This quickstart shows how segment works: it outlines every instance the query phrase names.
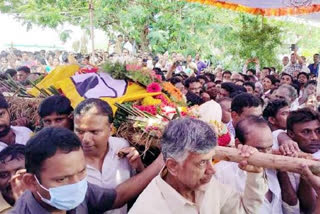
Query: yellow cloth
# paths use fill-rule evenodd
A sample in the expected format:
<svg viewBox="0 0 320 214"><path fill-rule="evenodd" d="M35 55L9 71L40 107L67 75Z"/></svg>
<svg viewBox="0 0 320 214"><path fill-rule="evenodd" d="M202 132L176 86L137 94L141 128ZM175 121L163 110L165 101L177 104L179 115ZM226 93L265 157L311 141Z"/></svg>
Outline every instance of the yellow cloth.
<svg viewBox="0 0 320 214"><path fill-rule="evenodd" d="M148 93L145 88L135 83L129 82L125 93L123 96L115 98L109 98L105 97L99 98L107 102L112 107L114 114L117 108L113 105L116 103L120 103L133 101L137 100L142 99L147 96L152 96L160 94L161 93ZM56 88L61 90L66 97L68 97L71 102L72 107L75 108L79 103L85 99L85 98L80 95L76 89L76 88L73 82L70 78L68 78L61 81L55 83L54 85Z"/></svg>
<svg viewBox="0 0 320 214"><path fill-rule="evenodd" d="M39 89L46 89L50 87L50 86L54 86L56 82L57 82L70 77L74 75L79 69L80 68L78 65L74 64L70 65L65 65L59 66L57 67L46 76L41 82L36 85ZM36 97L38 97L40 94L39 90L35 88L33 88L29 90L27 92Z"/></svg>
<svg viewBox="0 0 320 214"><path fill-rule="evenodd" d="M196 214L213 214L217 213L224 214L243 214L245 213L256 214L263 202L266 193L268 189L266 180L262 173L248 173L244 194L240 194L235 190L228 186L220 183L214 178L206 185L195 191L195 199L196 203L193 203L187 200L161 178L161 174L156 177L152 181L141 194L129 212L129 214Z"/></svg>
<svg viewBox="0 0 320 214"><path fill-rule="evenodd" d="M2 195L1 193L0 196L0 214L6 214L11 210L12 206L6 202Z"/></svg>
<svg viewBox="0 0 320 214"><path fill-rule="evenodd" d="M59 90L61 90L64 95L70 99L71 105L75 108L79 103L85 99L85 98L80 95L77 90L73 82L70 77L76 74L79 69L79 66L74 64L75 65L69 65L59 66L48 74L41 82L36 85L40 89L46 89L52 86ZM129 83L125 93L123 96L114 98L99 98L108 102L112 108L115 114L116 108L114 105L116 103L120 103L133 101L137 100L142 99L147 96L153 96L161 93L148 93L145 88L135 83ZM28 92L34 96L39 96L40 94L39 90L35 88L31 88Z"/></svg>

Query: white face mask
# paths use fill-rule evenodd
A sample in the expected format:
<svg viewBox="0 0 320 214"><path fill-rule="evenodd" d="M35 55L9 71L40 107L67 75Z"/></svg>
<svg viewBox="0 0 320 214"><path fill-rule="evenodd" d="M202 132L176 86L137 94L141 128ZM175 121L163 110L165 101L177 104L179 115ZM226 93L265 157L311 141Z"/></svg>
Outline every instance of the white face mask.
<svg viewBox="0 0 320 214"><path fill-rule="evenodd" d="M35 175L35 177L39 185L45 190L49 192L50 196L50 200L47 199L41 196L41 195L38 191L37 193L42 201L60 210L71 210L75 208L81 204L84 200L86 195L88 185L87 182L87 177L76 183L72 184L65 185L48 189L41 185L39 181Z"/></svg>

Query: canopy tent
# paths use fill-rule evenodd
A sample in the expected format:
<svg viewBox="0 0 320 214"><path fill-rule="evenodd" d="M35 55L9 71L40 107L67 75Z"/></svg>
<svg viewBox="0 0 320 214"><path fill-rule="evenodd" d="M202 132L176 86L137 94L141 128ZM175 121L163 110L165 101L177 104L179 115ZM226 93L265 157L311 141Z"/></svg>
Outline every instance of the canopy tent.
<svg viewBox="0 0 320 214"><path fill-rule="evenodd" d="M241 12L244 12L252 14L267 16L282 16L297 15L308 14L318 12L320 12L320 0L268 0L264 1L260 0L224 0L226 1L218 0L186 0L192 2L197 2L212 5L217 7L229 9Z"/></svg>

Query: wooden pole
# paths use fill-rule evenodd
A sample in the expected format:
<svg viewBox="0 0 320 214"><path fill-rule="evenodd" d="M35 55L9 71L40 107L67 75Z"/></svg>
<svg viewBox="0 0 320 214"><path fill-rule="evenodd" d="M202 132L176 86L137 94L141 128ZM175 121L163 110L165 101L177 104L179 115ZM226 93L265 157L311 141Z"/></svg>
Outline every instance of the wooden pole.
<svg viewBox="0 0 320 214"><path fill-rule="evenodd" d="M95 54L94 37L94 12L93 14L94 9L93 4L93 0L89 0L89 5L90 21L90 30L91 38L92 52L92 56L91 60L94 65L95 63Z"/></svg>
<svg viewBox="0 0 320 214"><path fill-rule="evenodd" d="M266 168L277 169L277 170L293 172L297 173L301 173L301 165L303 164L308 166L312 172L316 175L320 175L320 161L311 160L300 158L295 158L286 156L269 154L258 152L250 156L248 160L248 164L256 166ZM216 160L222 160L236 162L238 163L243 160L243 157L240 155L238 150L234 148L225 147L217 146L215 149L216 152L214 158Z"/></svg>

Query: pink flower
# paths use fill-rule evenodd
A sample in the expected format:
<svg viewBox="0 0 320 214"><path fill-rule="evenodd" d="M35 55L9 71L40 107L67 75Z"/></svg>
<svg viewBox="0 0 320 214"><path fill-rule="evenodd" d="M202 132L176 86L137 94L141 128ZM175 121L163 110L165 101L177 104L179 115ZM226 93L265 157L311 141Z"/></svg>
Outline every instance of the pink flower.
<svg viewBox="0 0 320 214"><path fill-rule="evenodd" d="M230 135L231 134L228 133L224 134L218 137L218 145L221 146L226 146L230 143L231 139Z"/></svg>
<svg viewBox="0 0 320 214"><path fill-rule="evenodd" d="M158 83L154 82L150 84L147 86L147 92L151 93L160 92L161 92L161 87Z"/></svg>

